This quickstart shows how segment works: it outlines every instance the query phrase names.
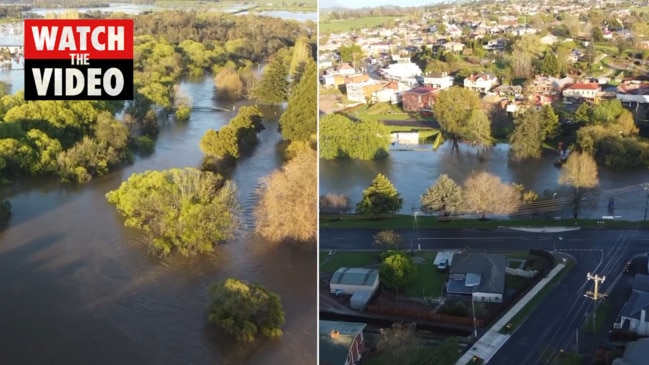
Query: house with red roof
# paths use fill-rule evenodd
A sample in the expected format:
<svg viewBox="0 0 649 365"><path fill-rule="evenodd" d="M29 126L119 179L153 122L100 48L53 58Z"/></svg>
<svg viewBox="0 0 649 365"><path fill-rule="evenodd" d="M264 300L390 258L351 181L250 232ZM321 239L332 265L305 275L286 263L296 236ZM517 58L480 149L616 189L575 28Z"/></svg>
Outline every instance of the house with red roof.
<svg viewBox="0 0 649 365"><path fill-rule="evenodd" d="M572 98L581 99L594 100L597 95L601 90L601 86L596 83L576 83L563 90L562 94L564 98Z"/></svg>
<svg viewBox="0 0 649 365"><path fill-rule="evenodd" d="M424 86L420 86L404 92L402 95L402 102L403 110L409 112L419 112L423 109L428 109L432 108L439 90L432 87Z"/></svg>

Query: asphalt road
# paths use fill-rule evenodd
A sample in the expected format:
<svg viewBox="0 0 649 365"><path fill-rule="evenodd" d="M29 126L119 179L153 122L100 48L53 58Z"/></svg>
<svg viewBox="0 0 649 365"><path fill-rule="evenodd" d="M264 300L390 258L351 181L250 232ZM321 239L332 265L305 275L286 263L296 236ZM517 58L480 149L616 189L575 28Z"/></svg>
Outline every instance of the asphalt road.
<svg viewBox="0 0 649 365"><path fill-rule="evenodd" d="M556 357L561 349L568 351L577 351L576 330L582 326L588 313L593 309L592 299L586 298L585 293L593 290L593 282L587 280L587 274L591 273L607 277L600 285L600 292L605 292L613 288L616 280L622 278L624 264L632 257L649 251L649 231L635 230L621 230L587 229L550 234L530 233L506 229L486 230L462 230L402 229L397 231L414 250L467 249L471 251L507 251L516 250L525 251L532 248L551 250L556 249L571 255L576 259L576 263L569 274L546 297L489 362L497 365L546 364L545 359ZM347 250L372 250L373 236L379 229L324 229L320 230L320 249Z"/></svg>

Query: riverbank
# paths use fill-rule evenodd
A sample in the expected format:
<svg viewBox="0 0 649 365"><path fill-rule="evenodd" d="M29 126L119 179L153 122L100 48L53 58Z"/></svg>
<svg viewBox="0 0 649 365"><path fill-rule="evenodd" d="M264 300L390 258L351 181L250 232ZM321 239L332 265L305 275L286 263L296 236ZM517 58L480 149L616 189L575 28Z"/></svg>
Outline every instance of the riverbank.
<svg viewBox="0 0 649 365"><path fill-rule="evenodd" d="M532 227L530 228L549 227L608 228L649 228L649 223L641 221L631 221L611 219L551 219L541 218L519 219L488 219L484 220L473 218L447 218L431 216L393 215L386 215L375 217L366 215L345 214L341 215L320 215L319 228L356 228L405 229L409 228L414 229L495 229L503 227L511 228Z"/></svg>

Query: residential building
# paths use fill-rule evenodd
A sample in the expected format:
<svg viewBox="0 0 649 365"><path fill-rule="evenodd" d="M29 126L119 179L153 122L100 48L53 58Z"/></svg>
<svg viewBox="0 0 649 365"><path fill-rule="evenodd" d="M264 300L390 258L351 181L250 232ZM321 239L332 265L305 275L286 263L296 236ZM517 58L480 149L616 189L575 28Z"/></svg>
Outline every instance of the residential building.
<svg viewBox="0 0 649 365"><path fill-rule="evenodd" d="M424 109L431 109L435 101L436 95L439 90L431 87L425 86L420 86L404 92L402 95L402 106L404 111L411 112L420 112Z"/></svg>
<svg viewBox="0 0 649 365"><path fill-rule="evenodd" d="M353 365L358 363L363 357L366 352L363 332L367 324L363 323L319 320L319 364L324 365Z"/></svg>
<svg viewBox="0 0 649 365"><path fill-rule="evenodd" d="M352 83L346 84L346 90L347 100L362 103L366 103L371 100L373 92L381 89L388 83L382 82L378 82L374 80L369 80L357 83Z"/></svg>
<svg viewBox="0 0 649 365"><path fill-rule="evenodd" d="M371 97L372 102L389 102L393 104L396 104L402 101L402 93L406 91L411 89L411 87L403 83L395 81L387 83L381 88L372 92Z"/></svg>
<svg viewBox="0 0 649 365"><path fill-rule="evenodd" d="M356 83L366 82L366 81L370 80L370 78L368 74L355 74L351 75L346 75L345 78L345 84Z"/></svg>
<svg viewBox="0 0 649 365"><path fill-rule="evenodd" d="M423 75L417 78L417 79L422 86L429 86L438 89L443 90L451 87L454 83L454 77L449 75L446 71L441 73L431 73Z"/></svg>
<svg viewBox="0 0 649 365"><path fill-rule="evenodd" d="M450 294L471 296L473 301L496 302L502 302L505 289L505 278L506 258L504 255L476 253L466 254L461 254L457 253L453 255L449 272L449 277L446 287L446 292Z"/></svg>
<svg viewBox="0 0 649 365"><path fill-rule="evenodd" d="M492 92L501 97L507 98L520 99L522 98L523 90L522 86L518 85L500 85L493 89Z"/></svg>
<svg viewBox="0 0 649 365"><path fill-rule="evenodd" d="M594 100L597 95L597 93L601 91L601 86L596 83L576 83L563 90L563 96L564 98L568 97L573 98Z"/></svg>
<svg viewBox="0 0 649 365"><path fill-rule="evenodd" d="M549 76L537 75L531 83L527 85L527 90L528 94L533 95L553 96L559 95L570 85L574 84L574 80L572 78L568 77L561 78L561 79Z"/></svg>
<svg viewBox="0 0 649 365"><path fill-rule="evenodd" d="M623 307L618 322L614 324L614 328L619 329L623 329L631 331L641 336L649 336L649 275L636 275L632 284L632 288L630 297Z"/></svg>
<svg viewBox="0 0 649 365"><path fill-rule="evenodd" d="M629 104L633 105L637 103L645 104L649 102L649 82L646 82L634 80L626 81L619 84L616 91L616 98L624 104Z"/></svg>
<svg viewBox="0 0 649 365"><path fill-rule="evenodd" d="M340 85L344 85L345 83L345 77L344 75L336 74L324 74L321 79L324 87L331 88L337 87Z"/></svg>
<svg viewBox="0 0 649 365"><path fill-rule="evenodd" d="M550 33L545 36L540 38L540 42L545 45L551 45L557 42L559 38Z"/></svg>
<svg viewBox="0 0 649 365"><path fill-rule="evenodd" d="M420 76L422 72L418 65L414 63L409 62L407 63L399 63L391 64L386 68L382 69L382 73L385 78L391 80L395 80L399 81Z"/></svg>
<svg viewBox="0 0 649 365"><path fill-rule="evenodd" d="M447 42L442 45L443 48L447 51L455 53L459 53L463 51L465 47L465 45L464 44L459 42L451 41L452 42Z"/></svg>
<svg viewBox="0 0 649 365"><path fill-rule="evenodd" d="M491 74L487 73L480 73L471 75L464 79L464 87L481 93L487 93L493 88L498 85L498 78Z"/></svg>
<svg viewBox="0 0 649 365"><path fill-rule="evenodd" d="M627 343L624 353L623 357L614 359L611 365L645 365L649 356L649 338L642 338L632 342Z"/></svg>
<svg viewBox="0 0 649 365"><path fill-rule="evenodd" d="M338 74L345 75L350 75L355 74L357 73L354 67L352 67L349 63L343 62L338 66L336 70Z"/></svg>

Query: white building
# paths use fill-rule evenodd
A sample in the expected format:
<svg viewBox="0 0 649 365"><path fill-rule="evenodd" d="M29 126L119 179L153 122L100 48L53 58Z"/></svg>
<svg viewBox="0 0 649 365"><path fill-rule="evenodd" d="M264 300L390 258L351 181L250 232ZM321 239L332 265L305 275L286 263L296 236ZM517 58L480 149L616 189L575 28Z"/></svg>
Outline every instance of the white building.
<svg viewBox="0 0 649 365"><path fill-rule="evenodd" d="M614 323L614 329L625 329L636 333L641 336L649 336L649 275L636 275L633 282L631 294L628 300L625 304L620 314L620 323Z"/></svg>
<svg viewBox="0 0 649 365"><path fill-rule="evenodd" d="M563 90L562 97L566 97L582 99L592 99L594 100L597 95L597 93L601 91L601 86L596 83L576 83Z"/></svg>
<svg viewBox="0 0 649 365"><path fill-rule="evenodd" d="M643 83L639 81L631 81L627 82L624 82L619 85L616 92L616 98L623 103L628 103L632 104L639 103L644 104L649 103L649 83Z"/></svg>
<svg viewBox="0 0 649 365"><path fill-rule="evenodd" d="M342 267L335 271L330 281L330 288L332 291L337 290L341 290L346 294L352 295L357 291L370 291L373 295L379 287L379 274L378 269L360 268L352 268Z"/></svg>
<svg viewBox="0 0 649 365"><path fill-rule="evenodd" d="M414 63L409 62L407 63L401 63L391 64L386 68L382 69L383 74L386 79L395 80L399 81L407 79L414 78L421 75L422 72L418 65Z"/></svg>
<svg viewBox="0 0 649 365"><path fill-rule="evenodd" d="M449 88L453 86L454 80L454 76L449 76L447 72L443 72L438 74L432 74L424 75L418 78L419 83L425 86L430 86L437 89L445 89Z"/></svg>
<svg viewBox="0 0 649 365"><path fill-rule="evenodd" d="M474 74L464 79L464 87L481 93L486 93L498 85L498 78L491 74L485 73L478 74Z"/></svg>

